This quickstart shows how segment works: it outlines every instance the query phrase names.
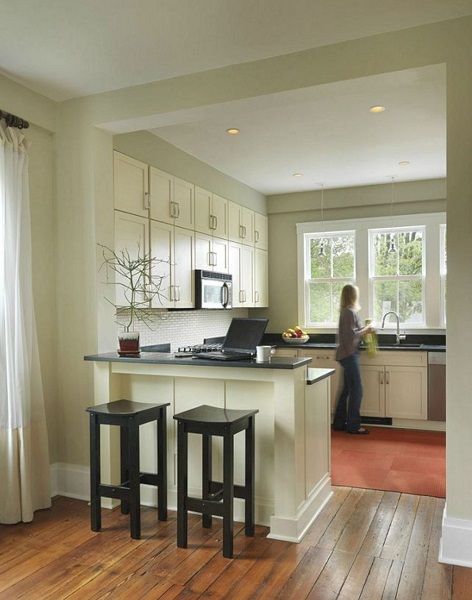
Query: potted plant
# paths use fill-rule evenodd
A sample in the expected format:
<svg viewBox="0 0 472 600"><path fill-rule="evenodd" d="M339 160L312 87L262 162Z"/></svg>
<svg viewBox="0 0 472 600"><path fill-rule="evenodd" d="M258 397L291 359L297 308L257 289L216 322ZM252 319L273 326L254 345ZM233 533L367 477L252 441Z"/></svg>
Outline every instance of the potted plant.
<svg viewBox="0 0 472 600"><path fill-rule="evenodd" d="M133 329L136 322L145 324L150 330L153 318L152 301L157 297L160 303L165 296L161 290L165 276L155 274L155 268L158 263L169 262L154 257L142 250L138 244L136 254L132 254L126 249L115 251L104 245L98 244L102 251L103 261L101 268L105 267L107 271L107 283L114 285L117 291L115 301L105 298L115 309L117 318L121 317L126 319L124 325L122 319L116 321L125 329L118 335L120 356L140 356L139 333ZM114 281L108 282L109 271L114 273Z"/></svg>

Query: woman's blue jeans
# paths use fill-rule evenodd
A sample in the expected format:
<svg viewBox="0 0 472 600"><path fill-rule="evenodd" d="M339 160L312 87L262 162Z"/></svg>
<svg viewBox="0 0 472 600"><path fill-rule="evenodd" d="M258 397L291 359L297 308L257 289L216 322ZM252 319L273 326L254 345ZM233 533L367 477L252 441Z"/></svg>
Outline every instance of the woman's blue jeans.
<svg viewBox="0 0 472 600"><path fill-rule="evenodd" d="M356 431L360 428L361 422L360 409L362 398L362 386L359 362L359 356L357 353L340 360L344 373L344 383L343 388L337 402L336 410L333 424L335 429L345 429L350 432Z"/></svg>

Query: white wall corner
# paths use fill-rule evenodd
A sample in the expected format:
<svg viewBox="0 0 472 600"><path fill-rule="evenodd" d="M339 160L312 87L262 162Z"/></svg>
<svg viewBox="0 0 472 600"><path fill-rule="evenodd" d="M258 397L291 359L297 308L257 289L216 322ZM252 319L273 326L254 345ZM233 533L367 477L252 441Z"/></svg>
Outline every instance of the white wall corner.
<svg viewBox="0 0 472 600"><path fill-rule="evenodd" d="M438 561L443 563L460 566L468 567L472 567L472 520L458 519L447 515L447 506L445 506L443 514L442 527L442 536L440 545Z"/></svg>
<svg viewBox="0 0 472 600"><path fill-rule="evenodd" d="M89 501L90 497L90 486L89 482L90 472L88 466L77 465L62 463L55 463L50 466L51 496L59 495L82 500Z"/></svg>

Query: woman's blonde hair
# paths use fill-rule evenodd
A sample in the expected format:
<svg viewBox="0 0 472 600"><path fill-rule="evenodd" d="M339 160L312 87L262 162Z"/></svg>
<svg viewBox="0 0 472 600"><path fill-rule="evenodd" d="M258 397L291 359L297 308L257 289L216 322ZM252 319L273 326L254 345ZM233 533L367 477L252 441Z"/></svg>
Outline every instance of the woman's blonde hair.
<svg viewBox="0 0 472 600"><path fill-rule="evenodd" d="M340 308L342 310L346 308L352 308L357 311L361 308L358 303L359 293L358 287L351 284L346 284L343 288L341 293Z"/></svg>

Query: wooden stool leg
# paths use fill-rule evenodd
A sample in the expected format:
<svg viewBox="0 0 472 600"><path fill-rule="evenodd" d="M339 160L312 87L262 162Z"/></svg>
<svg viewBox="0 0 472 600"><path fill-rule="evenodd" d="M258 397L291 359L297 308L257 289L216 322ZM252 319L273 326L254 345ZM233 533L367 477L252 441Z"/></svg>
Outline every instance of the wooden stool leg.
<svg viewBox="0 0 472 600"><path fill-rule="evenodd" d="M129 452L128 461L130 497L129 503L130 509L130 521L131 537L134 539L140 539L140 477L139 454L139 427L134 420L131 420L128 428L129 436L128 442L129 448Z"/></svg>
<svg viewBox="0 0 472 600"><path fill-rule="evenodd" d="M126 427L120 426L120 475L122 484L129 481L128 456L129 453L128 448L128 431ZM129 504L128 500L121 500L121 514L129 514Z"/></svg>
<svg viewBox="0 0 472 600"><path fill-rule="evenodd" d="M96 414L90 413L90 483L91 505L91 529L94 531L100 531L101 527L101 500L99 490L101 479L100 446L100 425Z"/></svg>
<svg viewBox="0 0 472 600"><path fill-rule="evenodd" d="M245 536L254 536L254 524L255 502L254 487L255 489L255 442L254 417L252 416L248 418L249 423L245 433L245 491L246 495L245 502Z"/></svg>
<svg viewBox="0 0 472 600"><path fill-rule="evenodd" d="M164 405L159 412L159 418L157 424L157 459L158 481L158 519L162 521L167 520L167 437L166 408Z"/></svg>
<svg viewBox="0 0 472 600"><path fill-rule="evenodd" d="M177 450L178 454L177 477L177 546L183 548L187 548L188 526L186 500L188 493L188 476L187 472L188 466L188 435L184 423L178 422L178 431Z"/></svg>
<svg viewBox="0 0 472 600"><path fill-rule="evenodd" d="M210 485L212 478L212 435L203 434L202 437L202 499L207 500L211 492ZM208 528L212 527L212 519L211 515L202 514L202 521L203 527Z"/></svg>
<svg viewBox="0 0 472 600"><path fill-rule="evenodd" d="M223 459L224 463L223 472L223 502L224 506L223 513L223 556L229 558L233 558L233 512L234 490L234 442L232 433L226 433L224 436L224 444Z"/></svg>

